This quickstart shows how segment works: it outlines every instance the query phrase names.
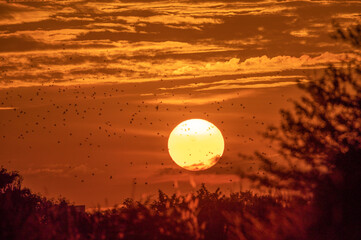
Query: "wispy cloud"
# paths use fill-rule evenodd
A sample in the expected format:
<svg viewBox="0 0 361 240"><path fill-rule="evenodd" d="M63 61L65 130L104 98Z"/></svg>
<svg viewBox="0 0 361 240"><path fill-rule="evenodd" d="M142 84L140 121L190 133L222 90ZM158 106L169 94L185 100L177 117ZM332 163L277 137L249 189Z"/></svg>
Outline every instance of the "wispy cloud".
<svg viewBox="0 0 361 240"><path fill-rule="evenodd" d="M16 109L16 107L0 107L0 110L11 110Z"/></svg>
<svg viewBox="0 0 361 240"><path fill-rule="evenodd" d="M234 79L231 79L219 81L209 82L202 82L194 83L183 85L178 85L174 87L166 88L158 88L161 90L165 90L186 89L191 88L196 89L204 89L203 87L211 85L220 85L237 84L250 85L259 84L259 82L280 81L284 80L285 79L292 79L297 80L302 78L305 76L299 75L291 75L281 76L270 75L266 76L261 76L255 77L253 76ZM248 83L253 83L251 84L246 84Z"/></svg>
<svg viewBox="0 0 361 240"><path fill-rule="evenodd" d="M285 81L285 82L265 83L245 84L246 85L228 84L223 84L215 86L204 88L202 88L195 91L207 91L214 90L237 89L241 89L248 88L246 89L252 88L250 89L263 88L267 88L282 87L292 85L294 85L298 83L295 81Z"/></svg>
<svg viewBox="0 0 361 240"><path fill-rule="evenodd" d="M43 174L52 175L58 177L73 177L75 173L76 174L82 175L86 174L89 175L93 173L97 173L98 174L103 172L103 170L97 168L93 168L85 164L81 164L70 167L72 166L70 166L58 164L51 164L51 165L47 167L29 168L21 171L21 174L26 175L36 175Z"/></svg>
<svg viewBox="0 0 361 240"><path fill-rule="evenodd" d="M192 105L202 105L217 102L221 100L224 101L232 99L241 98L243 98L249 96L254 93L254 91L250 89L250 90L238 92L224 93L220 94L204 95L200 95L193 97L188 96L190 95L186 95L170 96L160 97L156 99L152 99L147 101L147 103L154 104L159 104L161 101L163 104L176 105L185 105L183 104Z"/></svg>
<svg viewBox="0 0 361 240"><path fill-rule="evenodd" d="M140 2L113 2L49 1L41 4L29 3L1 3L0 32L0 55L6 75L1 80L2 87L47 84L87 84L107 82L140 82L155 81L160 78L164 80L185 77L219 76L229 74L251 73L306 68L340 60L340 49L332 48L336 53L326 53L314 56L333 46L327 34L320 34L320 29L328 28L331 23L320 18L310 21L310 4L306 2L249 1L245 2L183 1L176 2L154 1L147 4ZM358 6L346 6L333 2L325 5L321 2L312 2L312 11L322 12L324 19L336 18L351 19L358 16ZM280 44L281 40L288 44Z"/></svg>
<svg viewBox="0 0 361 240"><path fill-rule="evenodd" d="M304 68L313 67L324 64L339 62L345 59L345 54L335 54L327 52L315 57L307 55L303 55L299 57L287 56L283 56L269 57L265 55L260 57L253 57L249 58L242 62L241 62L239 58L233 58L227 61L222 62L218 61L213 63L205 63L197 65L196 64L184 66L172 72L175 74L189 75L202 74L225 74L231 72L245 73L254 72L252 73L261 72L268 72L281 71L291 69L297 69Z"/></svg>
<svg viewBox="0 0 361 240"><path fill-rule="evenodd" d="M45 10L47 9L40 9L19 3L11 3L11 4L3 2L0 2L0 25L5 25L20 24L30 22L35 22L43 20L49 18L49 16L53 13L50 11Z"/></svg>

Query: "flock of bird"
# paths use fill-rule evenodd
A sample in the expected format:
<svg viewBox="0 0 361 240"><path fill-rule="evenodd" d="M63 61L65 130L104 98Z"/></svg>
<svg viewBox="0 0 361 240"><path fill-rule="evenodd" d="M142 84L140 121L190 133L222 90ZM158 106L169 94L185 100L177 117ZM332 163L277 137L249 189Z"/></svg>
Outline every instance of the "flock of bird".
<svg viewBox="0 0 361 240"><path fill-rule="evenodd" d="M143 134L137 134L135 130L154 131L153 137L160 138L163 145L158 151L167 154L167 136L178 123L188 118L201 118L208 119L221 129L226 141L226 152L231 151L227 145L227 139L232 135L237 138L240 144L254 143L254 137L247 137L244 131L236 133L225 126L226 119L222 120L222 112L239 112L239 125L249 128L251 124L262 126L266 124L254 115L241 114L246 110L246 104L223 100L212 102L205 108L193 104L175 105L164 104L161 100L156 104L150 103L147 98L140 98L138 94L128 94L126 88L116 85L99 89L95 86L70 86L66 87L44 86L21 91L14 89L0 90L0 101L1 114L0 123L0 133L3 140L2 147L6 141L14 143L20 150L25 139L30 138L28 149L33 149L31 138L40 138L48 142L58 145L66 144L66 147L76 149L75 143L79 149L87 147L85 160L92 158L93 149L100 149L108 143L103 139L111 139L119 144L119 146L129 144L130 138L141 138ZM232 173L237 167L232 163L237 161L228 159L222 161L214 167L217 173ZM81 127L90 123L94 125L80 133L77 125ZM152 159L142 164L145 169L150 169ZM85 182L84 176L80 177L78 173L72 176L81 182ZM135 166L136 162L130 160L129 167ZM104 168L109 168L110 163L103 163ZM91 171L90 176L94 177L97 173ZM114 179L114 175L107 175L110 180ZM132 183L137 185L137 179L133 178ZM172 164L170 157L166 165ZM159 167L165 167L163 160ZM75 168L70 164L68 170ZM180 174L187 171L178 170ZM143 141L138 139L134 144ZM157 93L151 97L157 98ZM148 180L143 183L148 186ZM17 136L16 142L12 137ZM171 97L176 97L174 92ZM29 158L33 157L29 152ZM141 146L138 151L142 151Z"/></svg>

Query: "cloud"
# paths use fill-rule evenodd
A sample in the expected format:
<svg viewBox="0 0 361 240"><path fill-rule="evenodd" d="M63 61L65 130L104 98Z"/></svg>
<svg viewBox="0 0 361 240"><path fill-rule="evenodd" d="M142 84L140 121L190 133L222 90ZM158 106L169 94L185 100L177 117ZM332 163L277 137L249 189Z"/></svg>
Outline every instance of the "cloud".
<svg viewBox="0 0 361 240"><path fill-rule="evenodd" d="M158 88L161 90L168 91L166 90L187 89L196 89L201 90L206 88L201 88L203 87L213 85L226 85L233 84L252 85L259 84L272 81L276 81L278 82L286 80L293 80L292 83L295 80L300 79L305 77L302 75L287 75L283 76L275 75L268 75L266 76L252 76L233 79L228 79L219 81L207 82L201 82L193 83L182 85L178 85L174 87L164 88ZM251 84L246 84L249 83Z"/></svg>
<svg viewBox="0 0 361 240"><path fill-rule="evenodd" d="M292 69L299 69L313 67L330 63L340 62L345 58L345 54L337 54L326 52L318 56L314 57L307 55L303 55L299 57L288 56L284 55L284 56L269 57L265 55L258 57L252 57L247 59L242 62L239 58L231 58L230 60L221 62L222 61L218 61L213 63L207 63L196 65L190 65L184 66L173 71L174 74L191 75L208 74L226 74L231 72L234 73L247 73L254 72L252 73L270 72L287 70Z"/></svg>
<svg viewBox="0 0 361 240"><path fill-rule="evenodd" d="M24 36L30 38L30 37L36 41L38 41L49 44L59 43L67 40L71 40L75 38L79 34L88 32L90 30L84 29L75 29L69 28L71 29L64 28L66 29L54 30L31 30L33 31L26 30L22 31L18 31L15 33L0 33L0 37L19 37ZM63 45L57 47L64 47Z"/></svg>
<svg viewBox="0 0 361 240"><path fill-rule="evenodd" d="M314 57L307 55L303 55L299 57L287 56L277 56L271 58L265 55L260 57L256 57L250 58L239 64L239 68L246 70L258 68L263 70L260 71L269 71L291 69L295 69L302 68L307 66L324 64L329 63L336 62L340 62L343 57L344 59L345 54L336 54L325 52L318 56Z"/></svg>
<svg viewBox="0 0 361 240"><path fill-rule="evenodd" d="M311 33L311 30L307 29L301 29L299 30L295 30L290 32L291 35L297 37L303 38L304 37L315 37L319 36L314 33Z"/></svg>
<svg viewBox="0 0 361 240"><path fill-rule="evenodd" d="M6 75L0 83L3 87L48 84L88 84L110 82L144 82L164 80L178 81L183 78L219 76L271 72L307 68L321 68L330 61L338 61L336 54L328 53L315 57L313 53L319 53L331 48L329 37L325 33L314 41L310 39L302 45L299 38L310 37L331 24L322 19L308 20L317 9L326 8L326 12L321 15L352 19L358 11L355 5L346 6L335 3L324 5L320 3L308 3L302 2L246 1L219 2L215 1L175 2L157 1L149 4L139 1L120 2L114 1L98 2L70 1L62 2L46 1L41 4L29 3L0 3L0 21L4 21L0 33L0 55L7 58L2 63L2 70L6 70ZM163 86L167 88L207 88L207 84L203 83L196 86ZM230 83L216 83L223 88L231 88ZM332 48L337 53L340 49ZM285 44L279 44L282 39Z"/></svg>
<svg viewBox="0 0 361 240"><path fill-rule="evenodd" d="M10 52L14 51L19 52L31 50L41 49L45 49L49 47L44 44L44 43L36 41L31 37L27 35L21 35L17 36L1 36L0 39L0 52Z"/></svg>
<svg viewBox="0 0 361 240"><path fill-rule="evenodd" d="M32 35L39 39L35 39L31 34L0 34L0 53L15 53L19 52L24 53L29 52L29 57L32 57L32 53L29 51L36 51L45 53L44 55L49 54L48 50L61 51L65 50L65 48L70 49L74 52L81 51L85 48L111 48L115 47L115 46L103 41L90 41L84 42L80 41L76 42L67 42L66 45L59 41L64 40L70 36L66 36L59 32L58 37L61 39L54 38L52 41L46 40L46 34L42 34L42 36L37 35L36 32Z"/></svg>
<svg viewBox="0 0 361 240"><path fill-rule="evenodd" d="M35 175L44 174L56 176L70 177L74 175L75 174L79 174L79 175L95 173L101 173L104 171L103 170L96 168L92 168L84 164L77 165L69 168L69 166L58 164L54 164L51 166L47 167L29 168L21 171L22 176L23 175Z"/></svg>
<svg viewBox="0 0 361 240"><path fill-rule="evenodd" d="M207 104L224 100L228 100L237 98L241 98L246 97L254 93L254 91L252 90L242 90L244 91L219 94L205 95L199 95L195 97L191 97L188 95L181 95L165 97L160 97L162 98L148 100L147 103L153 104L157 104L161 101L163 104L176 105L182 105L186 104L191 105L200 105Z"/></svg>
<svg viewBox="0 0 361 240"><path fill-rule="evenodd" d="M3 2L0 2L0 25L8 25L24 23L31 22L35 22L43 20L49 18L49 17L52 13L48 11L36 9L35 7L27 6L22 4L16 3L11 3L11 4Z"/></svg>
<svg viewBox="0 0 361 240"><path fill-rule="evenodd" d="M15 107L0 107L0 111L3 110L13 110L17 108Z"/></svg>
<svg viewBox="0 0 361 240"><path fill-rule="evenodd" d="M226 84L214 86L206 88L199 89L196 91L200 91L219 90L224 90L237 89L241 89L248 88L246 89L252 88L250 89L263 88L267 88L282 87L292 85L294 85L298 83L295 81L287 81L285 82L265 83L259 83L242 85L232 84Z"/></svg>
<svg viewBox="0 0 361 240"><path fill-rule="evenodd" d="M215 18L213 18L195 17L187 15L181 15L170 14L166 15L162 15L152 16L140 18L137 16L132 17L126 16L119 16L117 19L123 20L129 23L137 23L141 22L146 23L159 23L167 25L179 25L183 24L192 25L200 25L208 23L213 24L219 24L223 22L219 19Z"/></svg>
<svg viewBox="0 0 361 240"><path fill-rule="evenodd" d="M112 82L116 83L139 82L153 82L162 80L186 80L192 83L160 88L160 90L168 90L204 87L208 85L234 84L274 80L279 81L282 77L273 76L268 79L264 77L259 79L253 78L240 78L236 75L252 74L300 69L325 67L330 62L339 62L344 58L345 54L324 53L318 56L312 57L308 55L303 55L299 57L285 56L267 57L269 56L252 57L242 61L238 58L232 58L228 60L212 62L187 59L169 61L148 57L163 51L176 54L198 52L209 52L216 51L217 47L176 42L150 43L146 42L136 43L123 42L117 44L123 48L117 47L110 50L93 48L91 52L86 46L80 49L61 50L51 49L56 46L37 41L21 34L19 38L13 36L0 38L0 42L4 42L3 46L7 46L3 50L15 49L24 51L17 53L7 53L3 55L3 69L7 71L1 83L2 87L17 86L26 86L46 84L71 85ZM203 77L210 77L209 82L203 82L193 83L196 75L198 80ZM23 52L29 49L40 49L29 53ZM225 77L227 82L216 80ZM144 60L141 56L147 56ZM233 75L235 79L229 79ZM201 103L203 100L198 99Z"/></svg>

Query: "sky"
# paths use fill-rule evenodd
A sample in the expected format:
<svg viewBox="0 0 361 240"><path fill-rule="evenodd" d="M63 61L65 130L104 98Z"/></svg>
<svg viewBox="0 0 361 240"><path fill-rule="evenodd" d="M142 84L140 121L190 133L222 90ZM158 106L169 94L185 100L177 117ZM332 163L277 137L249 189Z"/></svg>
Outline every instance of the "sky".
<svg viewBox="0 0 361 240"><path fill-rule="evenodd" d="M158 188L169 193L185 193L196 190L202 182L211 189L220 187L224 194L252 187L239 177L240 171L258 171L257 162L241 157L257 150L276 159L275 146L263 139L260 134L270 124L277 125L281 117L278 110L291 107L291 102L302 94L295 84L319 77L329 63L338 64L350 54L348 46L331 38L334 21L347 27L360 17L361 1L232 1L183 1L74 1L65 1L0 1L0 164L10 170L17 170L23 177L23 186L50 198L64 197L75 204L84 204L88 207L119 205L127 197L142 199L156 196ZM180 122L193 118L205 119L219 128L224 137L225 149L223 156L215 166L205 171L193 172L181 168L172 161L167 146L169 134Z"/></svg>

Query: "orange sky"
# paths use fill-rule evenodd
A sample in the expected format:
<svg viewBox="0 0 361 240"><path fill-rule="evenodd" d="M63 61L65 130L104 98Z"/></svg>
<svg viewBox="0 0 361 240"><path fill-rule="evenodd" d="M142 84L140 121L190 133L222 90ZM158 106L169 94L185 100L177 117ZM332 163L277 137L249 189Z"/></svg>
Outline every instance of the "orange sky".
<svg viewBox="0 0 361 240"><path fill-rule="evenodd" d="M297 80L305 81L316 74L330 62L339 63L349 51L346 46L331 39L332 19L346 25L352 23L361 11L361 1L261 1L38 1L13 3L0 2L0 164L11 170L18 170L24 178L24 185L49 197L63 196L78 204L110 206L132 196L139 199L156 193L159 188L169 192L190 191L204 182L212 188L220 186L225 193L245 188L235 173L240 169L244 171L257 171L256 163L243 160L238 155L251 153L256 149L269 154L275 154L257 133L270 124L277 124L279 108L290 106L290 99L298 96L299 92L295 86ZM215 124L225 137L225 152L218 164L208 170L196 173L183 170L172 161L167 150L168 137L173 128L181 122L191 118L202 118Z"/></svg>

